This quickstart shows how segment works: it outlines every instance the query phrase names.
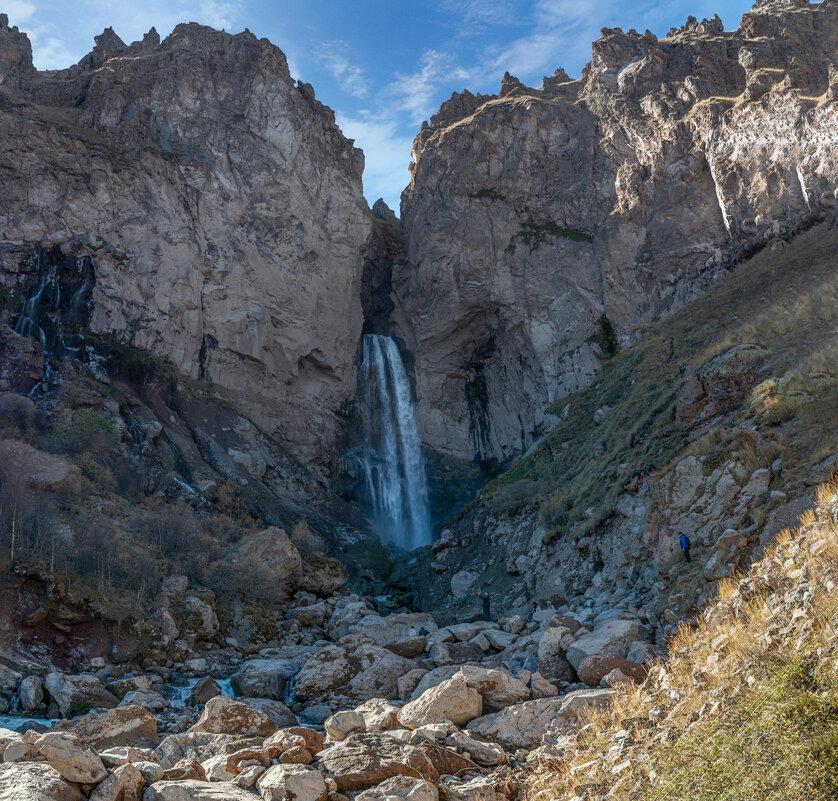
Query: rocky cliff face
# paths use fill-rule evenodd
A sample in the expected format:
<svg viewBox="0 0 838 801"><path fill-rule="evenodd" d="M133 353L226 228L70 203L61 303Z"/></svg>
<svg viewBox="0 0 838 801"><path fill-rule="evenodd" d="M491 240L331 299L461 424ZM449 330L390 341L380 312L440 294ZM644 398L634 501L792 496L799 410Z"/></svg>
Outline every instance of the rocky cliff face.
<svg viewBox="0 0 838 801"><path fill-rule="evenodd" d="M479 613L478 592L487 590L500 614L523 613L534 599L568 605L571 615L594 615L623 604L641 610L661 641L693 609L702 609L718 590L720 580L748 567L749 561L812 504L812 486L838 477L838 427L833 410L838 402L838 377L833 369L838 352L838 280L833 265L837 239L835 215L786 243L768 247L716 283L710 290L646 332L642 341L607 360L591 385L550 408L561 419L537 446L492 482L445 527L430 554L422 553L417 592L423 608L433 608L439 620ZM687 562L678 548L681 533L692 539L692 562Z"/></svg>
<svg viewBox="0 0 838 801"><path fill-rule="evenodd" d="M570 80L560 69L535 90L507 75L498 96L453 95L416 137L411 181L401 204L407 261L395 268L394 285L407 321L401 335L415 347L419 422L425 445L454 456L503 459L528 447L551 420L543 415L547 404L588 384L614 345L634 342L643 328L694 298L751 251L796 232L834 206L837 178L834 52L838 33L838 3L822 3L763 3L745 15L736 31L724 31L720 20L689 21L660 40L650 33L605 29L580 80Z"/></svg>
<svg viewBox="0 0 838 801"><path fill-rule="evenodd" d="M360 298L363 249L370 234L370 216L361 192L362 153L340 134L331 111L316 101L310 85L294 85L281 50L247 32L233 36L194 24L180 25L162 43L155 31L127 47L110 28L97 38L94 50L71 69L41 73L33 69L29 39L0 16L0 161L4 189L0 207L0 279L12 290L24 289L34 281L35 248L47 246L78 258L90 257L95 273L89 329L168 358L181 373L211 383L262 428L306 462L325 469L335 455L340 409L354 391L356 349L363 321Z"/></svg>

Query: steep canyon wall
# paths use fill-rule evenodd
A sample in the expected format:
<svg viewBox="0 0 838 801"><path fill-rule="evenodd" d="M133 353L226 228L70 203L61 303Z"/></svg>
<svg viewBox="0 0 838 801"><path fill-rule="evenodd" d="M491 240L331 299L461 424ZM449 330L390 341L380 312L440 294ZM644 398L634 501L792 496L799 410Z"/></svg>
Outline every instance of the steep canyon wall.
<svg viewBox="0 0 838 801"><path fill-rule="evenodd" d="M355 390L356 352L363 321L360 297L363 252L370 235L370 214L362 195L363 154L335 126L333 113L315 99L310 85L295 85L281 50L247 32L231 35L194 24L179 25L162 43L154 30L127 47L110 28L97 38L94 50L77 65L63 71L35 71L28 38L0 16L0 167L3 189L0 205L0 278L12 292L31 283L34 247L60 247L67 255L91 257L95 271L90 330L167 358L183 374L210 382L266 432L287 446L296 456L326 474L335 457L341 409Z"/></svg>
<svg viewBox="0 0 838 801"><path fill-rule="evenodd" d="M393 284L400 303L404 339L415 344L419 424L424 443L433 450L460 457L504 460L525 449L555 420L543 413L548 404L588 384L610 349L636 341L642 329L701 293L742 258L774 240L789 237L835 206L838 179L835 53L838 40L838 4L830 0L820 4L764 2L745 15L736 31L724 31L720 20L689 21L660 40L652 34L605 28L580 79L572 80L560 69L535 90L506 75L499 95L454 94L424 126L415 141L411 181L401 200L406 259L396 264Z"/></svg>

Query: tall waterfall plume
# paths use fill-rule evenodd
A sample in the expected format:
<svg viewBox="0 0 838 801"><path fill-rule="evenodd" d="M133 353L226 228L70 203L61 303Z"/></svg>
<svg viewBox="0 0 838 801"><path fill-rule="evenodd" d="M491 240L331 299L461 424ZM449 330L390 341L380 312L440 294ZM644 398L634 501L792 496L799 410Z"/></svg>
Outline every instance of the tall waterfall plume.
<svg viewBox="0 0 838 801"><path fill-rule="evenodd" d="M357 394L363 431L363 442L356 452L356 463L363 478L372 521L383 541L410 550L431 543L431 528L426 477L415 418L410 386L398 348L392 338L376 334L363 335Z"/></svg>

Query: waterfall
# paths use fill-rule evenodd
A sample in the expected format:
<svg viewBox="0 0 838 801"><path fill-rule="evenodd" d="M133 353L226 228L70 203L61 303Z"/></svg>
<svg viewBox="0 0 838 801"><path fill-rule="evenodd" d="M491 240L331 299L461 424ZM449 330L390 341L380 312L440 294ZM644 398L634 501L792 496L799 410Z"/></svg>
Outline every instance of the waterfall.
<svg viewBox="0 0 838 801"><path fill-rule="evenodd" d="M95 282L95 275L90 256L79 260L72 257L66 257L56 248L50 250L38 247L35 251L33 265L37 271L37 280L23 301L13 328L18 335L35 338L42 347L45 358L45 378L30 391L30 396L43 384L49 385L54 368L54 363L67 356L89 363L92 359L85 342L84 331L89 320L91 297Z"/></svg>
<svg viewBox="0 0 838 801"><path fill-rule="evenodd" d="M363 478L372 521L382 540L408 550L431 544L431 530L427 486L410 387L401 357L393 339L377 334L365 334L362 339L362 349L358 383L358 396L363 434L363 443L356 453L355 461Z"/></svg>

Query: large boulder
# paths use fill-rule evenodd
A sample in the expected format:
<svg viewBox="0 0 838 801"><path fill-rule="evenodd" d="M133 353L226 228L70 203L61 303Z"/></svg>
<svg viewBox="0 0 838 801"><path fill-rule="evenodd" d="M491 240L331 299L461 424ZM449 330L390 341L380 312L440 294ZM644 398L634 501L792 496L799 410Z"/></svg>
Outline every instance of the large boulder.
<svg viewBox="0 0 838 801"><path fill-rule="evenodd" d="M41 705L44 698L43 683L40 677L32 675L24 678L21 682L19 690L19 699L20 707L23 711L28 713L37 710Z"/></svg>
<svg viewBox="0 0 838 801"><path fill-rule="evenodd" d="M269 570L272 577L278 582L287 582L293 574L300 570L302 561L299 551L293 544L284 530L274 525L239 542L230 554L230 563L246 566L258 565Z"/></svg>
<svg viewBox="0 0 838 801"><path fill-rule="evenodd" d="M46 676L45 685L46 689L58 706L62 716L66 718L87 713L92 709L102 708L111 709L119 705L119 699L105 688L97 677L91 674L67 675L59 673L51 673Z"/></svg>
<svg viewBox="0 0 838 801"><path fill-rule="evenodd" d="M539 641L537 654L539 662L543 662L554 658L560 654L564 655L565 649L562 645L563 638L568 634L568 630L563 627L549 627L543 632Z"/></svg>
<svg viewBox="0 0 838 801"><path fill-rule="evenodd" d="M530 684L531 697L534 699L550 697L554 697L558 695L558 688L552 683L546 680L540 672L536 671L531 675Z"/></svg>
<svg viewBox="0 0 838 801"><path fill-rule="evenodd" d="M455 639L461 642L472 640L475 636L484 631L498 627L496 623L485 621L470 622L454 624L447 626L447 630L453 635Z"/></svg>
<svg viewBox="0 0 838 801"><path fill-rule="evenodd" d="M747 538L734 529L726 529L713 546L713 553L704 567L704 577L709 581L723 578L729 576L734 571L738 564L741 550L747 545Z"/></svg>
<svg viewBox="0 0 838 801"><path fill-rule="evenodd" d="M423 668L415 668L402 676L397 680L398 696L399 700L405 702L409 701L422 679L429 671Z"/></svg>
<svg viewBox="0 0 838 801"><path fill-rule="evenodd" d="M243 663L230 678L231 685L237 696L257 697L281 700L285 697L286 682L300 669L301 665L299 661L291 659L256 659Z"/></svg>
<svg viewBox="0 0 838 801"><path fill-rule="evenodd" d="M203 676L194 686L188 702L192 705L203 705L211 698L221 694L221 689L217 682L210 676Z"/></svg>
<svg viewBox="0 0 838 801"><path fill-rule="evenodd" d="M134 745L155 740L157 736L157 719L149 710L136 706L124 706L99 714L90 714L67 721L62 721L53 726L52 731L69 731L79 737L83 742L99 751L118 746Z"/></svg>
<svg viewBox="0 0 838 801"><path fill-rule="evenodd" d="M460 669L460 665L451 665L434 668L433 670L427 671L421 677L411 695L410 700L414 700L421 696L425 691L453 677Z"/></svg>
<svg viewBox="0 0 838 801"><path fill-rule="evenodd" d="M170 705L169 701L156 691L151 689L139 689L127 693L119 705L120 707L127 706L138 706L149 710L156 713L167 709Z"/></svg>
<svg viewBox="0 0 838 801"><path fill-rule="evenodd" d="M361 790L378 785L386 779L400 775L423 778L434 784L438 783L439 775L428 755L420 747L401 743L389 734L367 733L355 733L318 754L318 767L325 776L334 779L340 792Z"/></svg>
<svg viewBox="0 0 838 801"><path fill-rule="evenodd" d="M626 657L630 662L651 666L654 663L661 660L665 660L667 656L667 652L664 647L640 640L633 642L629 650Z"/></svg>
<svg viewBox="0 0 838 801"><path fill-rule="evenodd" d="M296 621L303 627L320 627L331 610L324 600L316 603L293 609L287 614L289 618Z"/></svg>
<svg viewBox="0 0 838 801"><path fill-rule="evenodd" d="M508 761L505 751L501 746L494 743L486 742L476 739L465 732L455 731L446 739L445 744L454 746L461 752L468 752L474 762L482 766L491 767Z"/></svg>
<svg viewBox="0 0 838 801"><path fill-rule="evenodd" d="M530 691L526 685L503 670L493 669L470 665L462 665L453 678L461 677L469 687L477 690L483 698L483 712L493 712L498 711L504 707L530 699Z"/></svg>
<svg viewBox="0 0 838 801"><path fill-rule="evenodd" d="M324 728L329 739L333 742L341 741L354 731L366 731L366 725L363 715L359 712L355 710L344 710L336 713L331 716L324 721Z"/></svg>
<svg viewBox="0 0 838 801"><path fill-rule="evenodd" d="M258 710L269 717L280 729L291 726L296 726L298 722L296 717L292 711L281 701L264 698L241 698L240 701Z"/></svg>
<svg viewBox="0 0 838 801"><path fill-rule="evenodd" d="M450 581L450 587L452 596L456 599L463 598L470 593L475 582L479 577L477 573L463 570L454 574Z"/></svg>
<svg viewBox="0 0 838 801"><path fill-rule="evenodd" d="M54 768L45 763L27 762L23 763L8 763L0 764L0 801L85 801L85 797L77 786L63 778Z"/></svg>
<svg viewBox="0 0 838 801"><path fill-rule="evenodd" d="M54 492L64 491L73 494L78 494L81 490L81 471L77 465L62 456L53 454L34 448L21 440L10 438L5 438L0 441L0 460L9 475L20 476L33 489Z"/></svg>
<svg viewBox="0 0 838 801"><path fill-rule="evenodd" d="M402 726L409 729L415 729L428 724L450 721L456 725L460 726L481 715L483 707L483 698L477 690L468 686L464 678L455 676L427 690L421 696L405 705L398 713L398 719Z"/></svg>
<svg viewBox="0 0 838 801"><path fill-rule="evenodd" d="M483 631L482 634L488 641L491 647L496 650L503 650L514 644L518 638L516 634L497 629L490 628Z"/></svg>
<svg viewBox="0 0 838 801"><path fill-rule="evenodd" d="M413 638L395 640L385 643L385 647L400 656L407 658L415 658L419 657L425 652L427 645L427 638L424 636L411 637Z"/></svg>
<svg viewBox="0 0 838 801"><path fill-rule="evenodd" d="M439 786L439 793L442 801L504 801L506 795L500 791L497 781L490 776L480 776L464 780L449 775Z"/></svg>
<svg viewBox="0 0 838 801"><path fill-rule="evenodd" d="M262 744L262 738L242 737L238 735L220 734L188 731L171 735L165 738L154 751L161 765L167 769L171 768L182 759L193 758L201 762L217 756L226 756L247 747L258 746Z"/></svg>
<svg viewBox="0 0 838 801"><path fill-rule="evenodd" d="M423 628L429 633L436 631L438 627L432 616L426 613L398 613L384 617L374 614L362 617L347 633L360 635L368 638L380 645L384 645L396 640L404 640L416 635ZM409 633L414 629L414 634Z"/></svg>
<svg viewBox="0 0 838 801"><path fill-rule="evenodd" d="M106 767L111 768L126 764L147 761L158 761L153 749L145 747L139 747L123 746L105 749L99 752L101 758Z"/></svg>
<svg viewBox="0 0 838 801"><path fill-rule="evenodd" d="M155 783L145 789L142 801L256 801L254 794L229 782L210 782L194 780L178 781L171 781L167 780Z"/></svg>
<svg viewBox="0 0 838 801"><path fill-rule="evenodd" d="M107 776L107 771L97 752L75 735L64 732L48 732L40 737L35 744L38 751L61 776L69 781L84 784L96 784Z"/></svg>
<svg viewBox="0 0 838 801"><path fill-rule="evenodd" d="M235 775L226 770L228 755L218 755L204 760L201 764L204 769L207 779L212 782L225 781L234 781ZM161 775L157 780L163 779Z"/></svg>
<svg viewBox="0 0 838 801"><path fill-rule="evenodd" d="M266 748L280 747L284 750L296 742L296 738L302 738L306 749L313 755L320 753L324 747L324 737L323 733L304 726L293 726L281 730L266 738L262 745Z"/></svg>
<svg viewBox="0 0 838 801"><path fill-rule="evenodd" d="M398 716L399 708L395 706L385 699L379 698L374 698L365 702L354 710L361 714L367 731L386 731L399 727Z"/></svg>
<svg viewBox="0 0 838 801"><path fill-rule="evenodd" d="M630 662L626 659L616 654L594 654L584 658L578 667L577 672L580 681L591 687L597 687L604 676L613 670L617 669L634 681L640 683L645 679L647 670L641 665Z"/></svg>
<svg viewBox="0 0 838 801"><path fill-rule="evenodd" d="M537 659L538 670L543 676L556 683L567 682L572 683L578 680L573 667L566 658L565 649L573 637L571 630L566 625L549 626L542 634L538 642ZM573 619L562 616L554 615L551 621L555 618L572 621L575 625L577 631L580 625Z"/></svg>
<svg viewBox="0 0 838 801"><path fill-rule="evenodd" d="M188 731L221 734L230 734L244 736L267 736L278 730L278 726L269 716L246 703L220 696L216 696L208 701L197 723L192 726Z"/></svg>
<svg viewBox="0 0 838 801"><path fill-rule="evenodd" d="M264 801L323 801L327 794L327 787L323 776L316 770L304 765L288 764L281 764L270 767L258 780L257 786Z"/></svg>
<svg viewBox="0 0 838 801"><path fill-rule="evenodd" d="M365 601L356 596L350 596L339 600L332 613L326 622L327 635L334 640L339 640L348 634L351 629L365 616L376 614Z"/></svg>
<svg viewBox="0 0 838 801"><path fill-rule="evenodd" d="M572 692L560 697L539 699L508 707L496 713L480 717L472 721L468 727L468 732L474 732L509 748L534 748L540 744L541 737L550 725L575 717L584 706L596 707L610 700L614 690L583 690Z"/></svg>
<svg viewBox="0 0 838 801"><path fill-rule="evenodd" d="M595 654L616 654L625 658L632 643L640 638L640 630L637 621L618 619L605 622L593 631L578 638L568 647L566 655L567 659L576 670L585 657Z"/></svg>
<svg viewBox="0 0 838 801"><path fill-rule="evenodd" d="M90 797L90 801L142 801L144 787L146 783L142 772L131 763L118 766L104 781L96 787Z"/></svg>
<svg viewBox="0 0 838 801"><path fill-rule="evenodd" d="M327 646L316 652L303 666L295 679L295 689L298 697L304 700L316 698L329 693L340 693L358 700L364 700L371 697L398 698L398 679L416 667L416 663L402 657L379 645L369 642L353 642L343 641L340 645Z"/></svg>
<svg viewBox="0 0 838 801"><path fill-rule="evenodd" d="M590 709L605 706L611 703L616 693L614 689L584 689L572 691L561 697L562 703L559 712L561 717L570 718L583 718Z"/></svg>
<svg viewBox="0 0 838 801"><path fill-rule="evenodd" d="M145 690L152 689L153 684L157 682L162 683L162 679L156 676L147 674L131 676L106 682L106 689L122 700L129 693L136 690Z"/></svg>
<svg viewBox="0 0 838 801"><path fill-rule="evenodd" d="M439 796L436 786L423 779L405 776L394 776L378 785L363 791L355 797L355 801L438 801Z"/></svg>
<svg viewBox="0 0 838 801"><path fill-rule="evenodd" d="M32 761L39 761L44 758L40 755L34 743L20 739L16 741L11 741L6 744L0 757L0 761L7 763L12 763Z"/></svg>

